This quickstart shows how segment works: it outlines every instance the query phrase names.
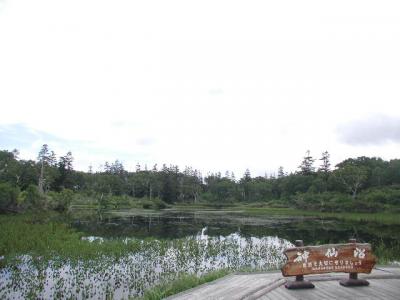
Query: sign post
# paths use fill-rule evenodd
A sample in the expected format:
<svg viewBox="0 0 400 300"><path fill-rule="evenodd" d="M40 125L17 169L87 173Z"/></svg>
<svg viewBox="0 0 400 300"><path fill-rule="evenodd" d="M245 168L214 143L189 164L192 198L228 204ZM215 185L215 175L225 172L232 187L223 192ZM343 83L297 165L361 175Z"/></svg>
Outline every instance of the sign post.
<svg viewBox="0 0 400 300"><path fill-rule="evenodd" d="M369 284L366 280L358 279L358 273L370 273L376 262L376 258L372 253L370 244L362 243L356 243L356 239L351 239L349 244L332 244L316 246L308 246L304 247L302 241L296 241L296 247L288 249L284 252L288 260L286 264L282 267L282 272L283 276L296 276L296 281L288 281L285 286L290 289L305 288L311 288L315 286L300 284L297 282L306 282L303 275L339 272L350 273L349 278L339 281L342 286L364 286Z"/></svg>
<svg viewBox="0 0 400 300"><path fill-rule="evenodd" d="M340 285L348 287L355 286L368 286L369 284L369 282L367 280L361 279L358 278L358 273L354 272L350 272L349 274L349 278L347 279L343 279L339 281ZM356 244L356 239L349 239L349 243Z"/></svg>
<svg viewBox="0 0 400 300"><path fill-rule="evenodd" d="M296 280L294 281L287 281L285 285L286 288L291 289L304 289L313 288L315 287L310 281L304 280L304 275L296 275ZM304 247L303 241L301 240L296 240L295 242L295 246L298 247Z"/></svg>

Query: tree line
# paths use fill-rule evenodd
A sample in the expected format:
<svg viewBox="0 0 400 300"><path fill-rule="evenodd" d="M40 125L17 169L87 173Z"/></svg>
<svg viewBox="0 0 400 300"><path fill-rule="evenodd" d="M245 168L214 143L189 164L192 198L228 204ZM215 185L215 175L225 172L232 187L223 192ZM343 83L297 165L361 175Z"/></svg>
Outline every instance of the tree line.
<svg viewBox="0 0 400 300"><path fill-rule="evenodd" d="M18 150L9 151L5 150L0 151L0 211L15 211L46 206L58 210L65 210L76 194L98 199L99 203L108 197L129 197L172 204L176 203L187 204L204 203L219 206L242 203L276 206L290 206L305 209L336 211L351 209L361 211L374 211L400 207L400 159L387 161L376 157L360 157L346 159L332 168L330 161L330 155L326 150L317 160L307 151L296 172L286 173L283 167L279 167L277 176L262 176L252 177L248 169L238 180L232 172L220 173L211 173L204 176L197 170L187 166L181 171L178 166L164 164L160 168L156 165L149 169L138 164L134 172L127 171L119 159L112 163L106 162L100 171L94 172L90 167L88 172L74 170L73 163L74 159L71 152L59 157L45 144L41 147L36 161L20 159Z"/></svg>

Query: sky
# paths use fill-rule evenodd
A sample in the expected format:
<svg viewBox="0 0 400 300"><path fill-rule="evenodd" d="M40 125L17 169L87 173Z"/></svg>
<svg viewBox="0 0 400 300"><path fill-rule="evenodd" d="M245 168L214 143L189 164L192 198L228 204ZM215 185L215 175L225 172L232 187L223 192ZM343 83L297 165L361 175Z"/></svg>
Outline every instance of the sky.
<svg viewBox="0 0 400 300"><path fill-rule="evenodd" d="M35 159L41 146L45 143L60 156L72 150L75 169L87 171L90 164L97 171L105 161L121 160L127 170L134 170L137 163L151 167L155 164L175 164L182 168L190 165L204 173L231 170L240 178L247 167L253 176L276 173L280 165L287 172L296 171L307 149L317 160L325 150L330 151L332 166L349 157L377 156L387 160L400 157L400 1L242 1L228 0L198 1L68 0L0 0L0 149L19 149L23 159Z"/></svg>

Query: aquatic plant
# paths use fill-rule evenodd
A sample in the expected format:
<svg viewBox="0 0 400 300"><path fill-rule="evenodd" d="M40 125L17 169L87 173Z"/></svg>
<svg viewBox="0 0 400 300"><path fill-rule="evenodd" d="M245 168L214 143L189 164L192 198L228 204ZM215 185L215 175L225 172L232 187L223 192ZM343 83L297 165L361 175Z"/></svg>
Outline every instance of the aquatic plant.
<svg viewBox="0 0 400 300"><path fill-rule="evenodd" d="M282 251L292 244L276 237L252 238L246 238L236 233L228 236L210 237L203 233L198 235L180 239L166 240L151 240L123 239L109 241L105 240L81 241L101 249L119 245L119 249L124 251L124 255L106 255L113 252L99 250L98 256L94 255L86 258L74 259L54 255L51 259L44 259L28 255L21 255L11 264L6 265L0 272L0 298L26 298L30 299L45 298L59 298L63 299L76 298L105 298L110 295L113 299L125 299L136 296L140 296L148 289L160 283L167 283L175 280L185 275L192 275L198 277L217 270L238 270L245 267L255 270L265 270L279 267L283 260Z"/></svg>

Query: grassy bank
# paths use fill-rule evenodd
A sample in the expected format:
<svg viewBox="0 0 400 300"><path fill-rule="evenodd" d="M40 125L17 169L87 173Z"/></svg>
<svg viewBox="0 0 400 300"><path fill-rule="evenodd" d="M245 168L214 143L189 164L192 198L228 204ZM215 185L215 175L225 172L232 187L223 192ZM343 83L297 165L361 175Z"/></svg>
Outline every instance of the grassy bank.
<svg viewBox="0 0 400 300"><path fill-rule="evenodd" d="M142 240L130 239L116 239L93 242L82 240L82 234L72 229L62 221L62 216L50 214L37 215L26 214L24 215L0 215L0 252L6 259L0 259L4 272L0 276L0 298L17 298L20 292L24 298L33 299L44 297L44 288L49 283L54 292L49 298L66 293L67 298L85 298L96 293L100 298L104 295L112 295L116 289L123 287L123 298L138 296L146 291L149 299L166 296L218 278L227 274L228 271L217 271L223 269L238 270L243 267L256 265L260 271L278 267L283 261L282 253L284 245L276 245L264 239L261 244L245 243L241 240L233 239L220 240L214 236L206 240L189 237L173 239L146 239ZM207 274L200 278L185 274ZM160 282L164 283L153 288ZM96 292L96 285L100 290ZM231 258L225 260L220 258Z"/></svg>
<svg viewBox="0 0 400 300"><path fill-rule="evenodd" d="M329 212L311 211L289 208L253 208L244 206L240 208L238 207L234 209L241 209L248 215L254 215L252 216L263 215L267 216L270 215L301 216L312 216L324 218L334 218L343 220L356 221L365 221L376 222L384 224L400 224L400 219L398 213L383 212L371 213L363 213L343 212L337 213L333 212Z"/></svg>
<svg viewBox="0 0 400 300"><path fill-rule="evenodd" d="M205 283L210 282L225 276L231 273L231 270L220 270L211 272L205 275L199 277L194 275L183 275L175 280L171 282L160 284L146 291L142 299L149 300L158 300L184 291L195 287Z"/></svg>
<svg viewBox="0 0 400 300"><path fill-rule="evenodd" d="M284 207L273 207L263 206L261 203L258 207L254 205L247 205L239 204L226 206L218 208L212 206L208 206L204 204L198 204L196 205L176 205L172 207L175 209L184 211L209 210L207 209L218 210L222 212L227 211L232 212L230 211L240 212L248 216L275 216L279 215L286 216L310 216L324 218L332 218L351 221L367 221L385 224L400 224L399 213L383 212L370 213L354 212L326 212L306 210Z"/></svg>
<svg viewBox="0 0 400 300"><path fill-rule="evenodd" d="M261 261L271 252L279 256L283 249L274 252L273 248L267 248L258 254L254 245L249 245L242 249L243 257L237 259L238 242L217 242L211 235L207 241L199 241L193 238L162 239L158 240L151 238L142 240L131 239L125 240L121 238L91 242L82 239L83 233L78 232L69 226L65 215L53 212L37 214L0 215L0 255L6 258L0 260L0 268L12 270L17 282L30 278L35 292L40 290L46 277L46 270L49 266L58 272L62 272L63 266L70 265L74 273L64 285L57 286L57 291L63 293L75 288L74 295L83 295L82 290L90 291L90 287L81 284L85 280L100 280L106 291L112 293L115 287L111 284L110 275L117 282L122 282L139 293L130 296L140 295L145 290L144 299L160 299L216 279L228 274L230 270L237 270ZM303 211L284 208L257 208L245 206L236 206L221 211L228 214L234 212L244 216L252 216L265 217L274 215L293 216L344 217L355 221L359 220L396 222L379 214L374 214L368 218L368 214L335 214ZM373 247L381 265L400 258L400 243L386 244L378 240ZM223 270L203 269L202 261L211 257L232 257L231 263L236 265L222 266ZM32 257L32 269L28 273L17 266L21 263L17 258L26 254ZM163 267L163 274L156 274L155 263ZM35 271L42 275L42 281L36 279ZM203 207L194 210L206 212L209 208ZM207 274L197 278L193 273ZM240 261L250 259L242 266ZM251 258L252 253L257 253L257 257ZM280 265L273 265L272 269L276 269ZM194 261L196 268L191 267ZM159 280L164 283L158 285ZM173 209L179 210L179 206Z"/></svg>
<svg viewBox="0 0 400 300"><path fill-rule="evenodd" d="M123 243L117 240L116 241L110 240L102 243L96 242L89 242L82 239L83 234L74 230L62 221L62 216L56 213L44 213L41 214L0 215L0 256L4 256L6 262L21 255L27 254L33 257L40 257L41 260L51 259L55 257L71 261L82 259L91 259L96 258L102 255L112 256L117 258L122 256L128 252L135 252L141 247L140 242L133 240L128 243Z"/></svg>

